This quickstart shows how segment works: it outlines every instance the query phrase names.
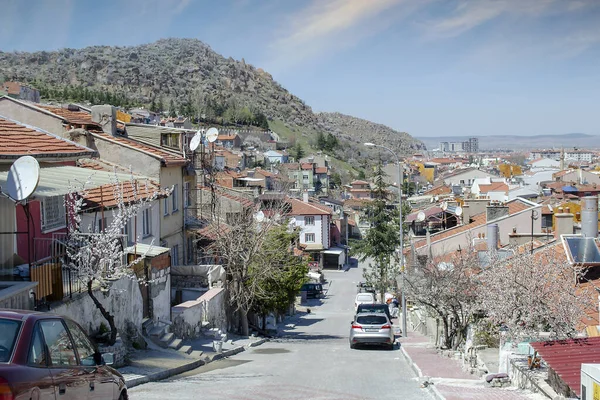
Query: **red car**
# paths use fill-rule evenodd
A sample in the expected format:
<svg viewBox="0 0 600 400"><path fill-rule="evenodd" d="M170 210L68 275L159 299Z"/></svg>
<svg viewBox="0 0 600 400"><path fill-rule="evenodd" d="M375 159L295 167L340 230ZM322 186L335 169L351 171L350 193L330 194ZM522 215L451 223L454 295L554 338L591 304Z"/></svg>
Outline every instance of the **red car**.
<svg viewBox="0 0 600 400"><path fill-rule="evenodd" d="M112 362L112 354L100 354L79 325L71 320L62 316L32 311L0 309L0 400L38 399L43 400L65 399L124 400L128 398L125 383L121 374L109 366Z"/></svg>

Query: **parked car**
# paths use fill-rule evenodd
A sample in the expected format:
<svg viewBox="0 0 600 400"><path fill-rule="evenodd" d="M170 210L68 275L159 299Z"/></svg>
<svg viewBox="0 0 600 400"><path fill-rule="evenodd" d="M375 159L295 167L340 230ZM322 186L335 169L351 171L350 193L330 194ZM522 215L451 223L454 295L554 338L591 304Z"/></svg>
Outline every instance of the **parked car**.
<svg viewBox="0 0 600 400"><path fill-rule="evenodd" d="M356 314L357 309L360 304L372 304L376 303L375 299L375 295L372 293L360 293L356 295L356 296L354 304L354 310Z"/></svg>
<svg viewBox="0 0 600 400"><path fill-rule="evenodd" d="M318 283L306 283L301 286L300 292L305 291L307 292L307 298L319 298L323 296L323 288L322 284Z"/></svg>
<svg viewBox="0 0 600 400"><path fill-rule="evenodd" d="M364 303L357 306L356 314L367 313L385 313L391 322L392 318L389 308L388 304L375 303L377 304L370 304Z"/></svg>
<svg viewBox="0 0 600 400"><path fill-rule="evenodd" d="M357 293L371 293L375 294L376 293L375 289L371 286L370 286L365 282L359 282L359 284L357 286Z"/></svg>
<svg viewBox="0 0 600 400"><path fill-rule="evenodd" d="M12 310L0 309L0 399L90 399L123 400L127 399L127 391L124 379L120 373L109 366L113 363L113 354L100 354L79 325L70 319L58 315L24 310Z"/></svg>
<svg viewBox="0 0 600 400"><path fill-rule="evenodd" d="M395 338L391 323L385 313L366 313L356 314L354 319L351 323L350 335L349 336L350 348L353 349L359 344L384 345L389 349L393 349Z"/></svg>

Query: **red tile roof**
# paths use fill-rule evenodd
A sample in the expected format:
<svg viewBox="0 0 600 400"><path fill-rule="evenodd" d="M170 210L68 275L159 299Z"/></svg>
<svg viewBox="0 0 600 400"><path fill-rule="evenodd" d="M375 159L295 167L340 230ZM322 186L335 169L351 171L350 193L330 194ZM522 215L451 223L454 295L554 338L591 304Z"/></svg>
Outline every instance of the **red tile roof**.
<svg viewBox="0 0 600 400"><path fill-rule="evenodd" d="M15 95L19 95L20 94L21 84L17 82L7 81L8 82L4 82L3 86L9 94Z"/></svg>
<svg viewBox="0 0 600 400"><path fill-rule="evenodd" d="M313 168L313 163L302 163L301 165L301 169L304 170L312 170Z"/></svg>
<svg viewBox="0 0 600 400"><path fill-rule="evenodd" d="M508 192L509 188L505 183L501 182L493 182L490 184L481 184L479 185L480 193L499 192L504 192L504 193Z"/></svg>
<svg viewBox="0 0 600 400"><path fill-rule="evenodd" d="M132 182L128 181L117 184L109 184L100 186L86 191L84 196L85 200L84 210L88 211L92 210L96 210L102 206L106 208L113 208L117 206L118 202L117 193L122 193L123 200L126 204L130 202L143 200L151 197L156 191L159 197L163 197L166 193L165 191L160 191L158 183L151 181L136 181Z"/></svg>
<svg viewBox="0 0 600 400"><path fill-rule="evenodd" d="M185 158L159 148L144 144L134 140L124 137L117 137L98 131L90 132L94 137L128 147L135 151L140 151L160 160L165 166L182 166L187 164L188 160Z"/></svg>
<svg viewBox="0 0 600 400"><path fill-rule="evenodd" d="M97 154L93 150L51 134L43 132L23 126L11 121L0 118L0 157L5 158L17 158L21 156L28 155L36 157L88 157Z"/></svg>
<svg viewBox="0 0 600 400"><path fill-rule="evenodd" d="M85 111L71 111L65 108L53 106L36 104L36 107L43 109L52 113L62 118L70 123L77 124L92 125L100 127L101 125L93 121L91 114Z"/></svg>
<svg viewBox="0 0 600 400"><path fill-rule="evenodd" d="M290 199L290 203L292 208L288 215L332 215L332 209L319 203L315 203L311 202L307 203L300 200L294 199Z"/></svg>
<svg viewBox="0 0 600 400"><path fill-rule="evenodd" d="M440 185L440 186L433 187L433 188L424 192L424 195L435 195L446 194L450 194L452 191L450 187L444 185Z"/></svg>
<svg viewBox="0 0 600 400"><path fill-rule="evenodd" d="M315 168L315 173L320 174L326 174L328 172L328 168L326 167L319 167Z"/></svg>
<svg viewBox="0 0 600 400"><path fill-rule="evenodd" d="M590 337L586 338L572 339L529 343L541 356L546 362L560 377L571 389L577 396L581 396L581 364L588 363L596 364L600 362L600 337Z"/></svg>
<svg viewBox="0 0 600 400"><path fill-rule="evenodd" d="M437 206L433 206L423 211L425 215L426 219L432 216L437 214L441 214L443 211L441 207ZM419 212L414 212L406 216L405 221L406 222L410 222L408 223L415 221Z"/></svg>

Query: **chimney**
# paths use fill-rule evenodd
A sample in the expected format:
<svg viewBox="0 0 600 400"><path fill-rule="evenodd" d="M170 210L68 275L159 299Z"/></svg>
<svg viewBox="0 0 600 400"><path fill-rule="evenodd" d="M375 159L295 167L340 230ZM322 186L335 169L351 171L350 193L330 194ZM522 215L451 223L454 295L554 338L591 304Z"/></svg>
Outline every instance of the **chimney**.
<svg viewBox="0 0 600 400"><path fill-rule="evenodd" d="M586 196L581 199L581 232L584 237L592 237L594 238L598 236L598 196Z"/></svg>
<svg viewBox="0 0 600 400"><path fill-rule="evenodd" d="M471 210L469 204L467 204L465 203L462 207L463 212L462 213L462 218L463 224L469 224L470 222Z"/></svg>
<svg viewBox="0 0 600 400"><path fill-rule="evenodd" d="M487 225L487 250L490 251L494 251L498 250L498 232L499 228L497 224L489 224L491 225Z"/></svg>
<svg viewBox="0 0 600 400"><path fill-rule="evenodd" d="M486 221L488 222L493 221L499 218L504 217L509 215L509 207L504 205L489 205L486 209Z"/></svg>
<svg viewBox="0 0 600 400"><path fill-rule="evenodd" d="M308 191L304 191L303 194L303 202L308 203L309 203L309 196Z"/></svg>
<svg viewBox="0 0 600 400"><path fill-rule="evenodd" d="M558 240L563 234L573 234L574 230L573 231L574 225L573 214L569 213L564 213L560 212L555 215L555 236Z"/></svg>
<svg viewBox="0 0 600 400"><path fill-rule="evenodd" d="M116 108L110 105L96 105L91 107L92 115L92 120L97 123L100 124L104 132L112 136L116 136L117 132L117 127Z"/></svg>

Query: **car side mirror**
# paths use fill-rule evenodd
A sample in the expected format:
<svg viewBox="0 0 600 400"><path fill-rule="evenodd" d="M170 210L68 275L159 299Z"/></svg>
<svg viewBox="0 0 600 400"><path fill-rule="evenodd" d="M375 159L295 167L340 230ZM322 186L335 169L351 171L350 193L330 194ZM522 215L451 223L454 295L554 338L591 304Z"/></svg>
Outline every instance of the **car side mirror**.
<svg viewBox="0 0 600 400"><path fill-rule="evenodd" d="M105 366L106 365L110 366L114 364L114 354L112 353L103 353L101 356L102 362Z"/></svg>

